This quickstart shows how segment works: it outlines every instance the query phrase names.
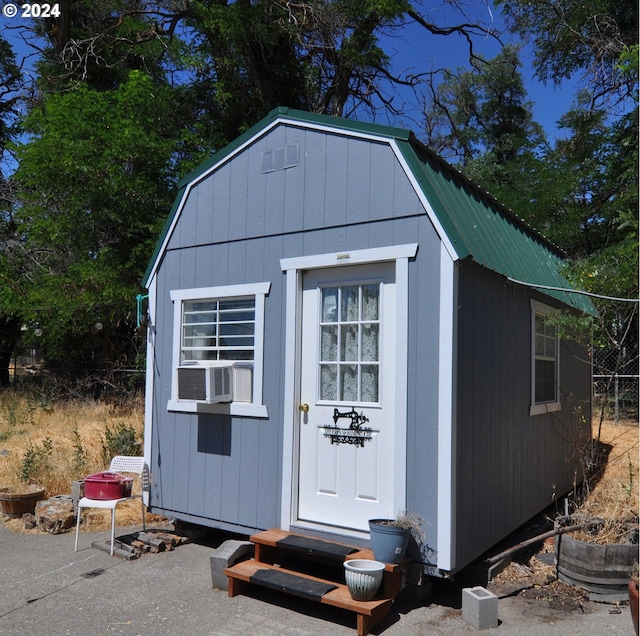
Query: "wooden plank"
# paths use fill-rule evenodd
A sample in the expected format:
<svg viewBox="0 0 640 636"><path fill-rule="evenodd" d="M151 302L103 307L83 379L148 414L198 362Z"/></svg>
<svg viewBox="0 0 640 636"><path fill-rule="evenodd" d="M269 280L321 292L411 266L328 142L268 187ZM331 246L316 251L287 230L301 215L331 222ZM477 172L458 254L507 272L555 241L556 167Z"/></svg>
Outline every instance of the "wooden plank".
<svg viewBox="0 0 640 636"><path fill-rule="evenodd" d="M134 550L130 550L125 546L116 540L114 547L114 551L113 555L128 560L133 560L139 558L140 553ZM92 547L110 554L111 550L111 546L110 541L106 542L101 542L97 541L92 543Z"/></svg>
<svg viewBox="0 0 640 636"><path fill-rule="evenodd" d="M254 534L250 538L255 545L255 558L225 569L225 574L229 577L228 594L231 597L242 593L248 585L261 583L250 579L258 570L265 569L279 570L299 577L324 583L330 583L336 587L322 596L319 603L355 613L357 617L357 636L365 636L388 615L394 600L402 589L403 574L409 562L408 560L400 564L385 564L385 570L382 589L378 598L371 601L357 601L353 599L346 585L299 572L284 569L274 564L277 559L277 553L281 550L286 551L286 546L278 545L283 539L294 534L274 528ZM371 549L361 549L348 555L345 559L374 559Z"/></svg>
<svg viewBox="0 0 640 636"><path fill-rule="evenodd" d="M250 537L250 541L254 543L268 546L275 547L278 540L288 536L288 532L274 528L257 533Z"/></svg>
<svg viewBox="0 0 640 636"><path fill-rule="evenodd" d="M352 598L346 585L329 581L313 576L287 570L283 570L302 578L333 584L337 587L323 596L320 602L325 604L372 617L380 614L382 608L389 610L392 604L392 599L385 598L368 601L356 601ZM225 573L230 579L229 596L239 593L238 587L232 579L249 583L253 575L260 569L282 569L268 564L256 562L255 560L247 560L225 569Z"/></svg>
<svg viewBox="0 0 640 636"><path fill-rule="evenodd" d="M276 547L283 550L288 549L283 545L278 545L278 543L290 536L298 536L306 538L316 538L305 535L294 533L274 528L254 534L249 538L253 543L272 547ZM371 550L361 550L356 547L346 543L339 542L322 539L317 539L328 543L352 548L358 551L349 554L346 558L350 559L355 558L373 558ZM370 556L363 556L367 554Z"/></svg>

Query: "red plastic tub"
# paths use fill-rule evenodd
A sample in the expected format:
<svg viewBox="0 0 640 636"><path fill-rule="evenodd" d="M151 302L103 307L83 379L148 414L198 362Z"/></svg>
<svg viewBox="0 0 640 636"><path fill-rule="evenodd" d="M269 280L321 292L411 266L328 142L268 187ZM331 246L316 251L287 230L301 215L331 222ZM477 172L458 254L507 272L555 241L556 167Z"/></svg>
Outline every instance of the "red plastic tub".
<svg viewBox="0 0 640 636"><path fill-rule="evenodd" d="M109 500L127 497L131 495L132 484L133 480L119 473L111 472L101 472L84 478L84 496L91 499L104 500Z"/></svg>

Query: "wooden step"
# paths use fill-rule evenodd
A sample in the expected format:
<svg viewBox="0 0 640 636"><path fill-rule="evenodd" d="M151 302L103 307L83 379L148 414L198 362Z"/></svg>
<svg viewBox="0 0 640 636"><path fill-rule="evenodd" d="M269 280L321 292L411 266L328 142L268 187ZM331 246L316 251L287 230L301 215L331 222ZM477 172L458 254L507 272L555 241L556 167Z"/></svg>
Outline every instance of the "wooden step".
<svg viewBox="0 0 640 636"><path fill-rule="evenodd" d="M359 548L346 544L312 538L307 536L276 529L271 529L250 536L250 541L255 544L255 560L262 562L271 562L280 551L310 558L315 558L324 562L334 562L339 565L348 558L353 558L352 555L360 552Z"/></svg>
<svg viewBox="0 0 640 636"><path fill-rule="evenodd" d="M398 564L386 564L382 585L377 597L371 601L357 601L353 599L344 581L343 562L349 559L373 559L372 551L341 543L311 538L306 536L277 529L272 529L252 535L249 539L255 544L254 559L233 565L224 571L229 578L228 593L230 597L240 594L249 585L259 585L356 613L358 636L364 636L387 616L395 599L402 589L403 576L409 561ZM307 561L333 566L337 572L334 577L325 579L312 574L282 567L283 557L289 554L298 559L296 567L300 567L300 557Z"/></svg>
<svg viewBox="0 0 640 636"><path fill-rule="evenodd" d="M308 538L308 537L278 529L270 529L250 536L250 541L255 544L254 559L259 562L273 564L277 563L281 552L287 552L301 555L305 554L305 550L292 548L291 544L285 540L290 537L297 537ZM385 571L382 586L382 593L385 598L395 599L402 590L404 574L410 561L406 560L400 564L385 564ZM332 559L341 566L342 562L349 559L365 559L374 560L373 552L369 549L363 549L347 544L321 540L315 540L320 542L344 548L345 555L339 560ZM314 557L313 552L306 552L308 557ZM323 552L320 557L325 560L326 556ZM343 576L342 567L339 575Z"/></svg>
<svg viewBox="0 0 640 636"><path fill-rule="evenodd" d="M242 592L248 584L262 585L273 589L277 589L274 585L266 584L260 580L259 573L266 570L284 573L294 578L316 582L331 589L314 599L323 604L354 612L357 616L357 636L366 636L373 627L386 617L393 603L393 598L377 598L371 601L356 601L352 598L346 585L291 571L266 563L261 563L253 559L248 561L241 562L225 570L225 574L229 577L228 594L231 598ZM312 598L304 593L298 593L290 588L281 590L289 594Z"/></svg>

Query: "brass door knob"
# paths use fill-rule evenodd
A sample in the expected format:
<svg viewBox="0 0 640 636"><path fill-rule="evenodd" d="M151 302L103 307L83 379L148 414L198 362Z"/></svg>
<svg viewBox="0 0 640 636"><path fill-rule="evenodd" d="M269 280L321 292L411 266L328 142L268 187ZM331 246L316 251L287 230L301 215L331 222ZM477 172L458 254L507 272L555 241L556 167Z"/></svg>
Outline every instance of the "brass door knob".
<svg viewBox="0 0 640 636"><path fill-rule="evenodd" d="M309 409L309 405L307 403L303 403L299 405L299 411L306 413L308 413Z"/></svg>

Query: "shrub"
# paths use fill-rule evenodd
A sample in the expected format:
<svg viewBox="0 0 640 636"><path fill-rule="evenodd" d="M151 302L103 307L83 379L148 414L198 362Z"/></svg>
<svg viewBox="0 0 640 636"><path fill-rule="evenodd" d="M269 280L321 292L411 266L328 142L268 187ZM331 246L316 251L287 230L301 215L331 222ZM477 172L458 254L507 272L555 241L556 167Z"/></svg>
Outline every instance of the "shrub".
<svg viewBox="0 0 640 636"><path fill-rule="evenodd" d="M47 436L41 443L41 445L30 443L24 454L21 465L20 477L23 482L28 483L34 482L44 476L51 470L50 459L53 449L53 441Z"/></svg>
<svg viewBox="0 0 640 636"><path fill-rule="evenodd" d="M126 455L139 456L142 452L142 443L136 439L136 432L133 425L122 422L118 422L111 428L105 425L105 435L102 439L102 456L104 464L108 465L113 457L117 455Z"/></svg>

